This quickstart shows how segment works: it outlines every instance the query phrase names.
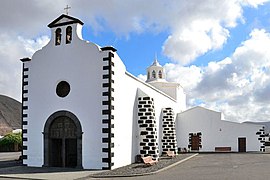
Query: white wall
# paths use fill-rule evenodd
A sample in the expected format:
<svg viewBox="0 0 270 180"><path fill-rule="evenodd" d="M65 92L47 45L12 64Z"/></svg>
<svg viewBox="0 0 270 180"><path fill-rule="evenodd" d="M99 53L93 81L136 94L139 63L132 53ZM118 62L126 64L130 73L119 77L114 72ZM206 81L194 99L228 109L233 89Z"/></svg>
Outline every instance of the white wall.
<svg viewBox="0 0 270 180"><path fill-rule="evenodd" d="M221 120L221 113L213 111L200 107L196 107L181 113L177 115L177 134L178 146L182 148L187 148L189 143L189 133L195 133L202 132L202 147L199 151L215 151L215 147L231 147L231 151L238 151L238 137L246 137L246 151L260 151L261 144L258 139L259 138L256 134L262 126L244 123L237 123L226 121Z"/></svg>
<svg viewBox="0 0 270 180"><path fill-rule="evenodd" d="M102 167L101 156L101 124L102 120L101 116L102 88L102 59L104 55L95 44L82 41L76 34L74 30L77 29L76 25L72 25L73 29L73 36L71 44L65 44L65 26L62 26L63 37L61 45L55 47L54 38L41 50L36 52L33 56L31 61L26 64L29 68L29 84L27 88L29 89L28 112L28 130L27 134L28 140L28 149L25 153L28 157L27 164L30 166L42 166L44 162L43 157L43 132L45 123L49 116L55 112L61 110L69 111L76 115L81 124L83 133L82 142L83 143L82 150L83 161L82 164L84 168L99 169ZM67 97L61 98L56 95L56 86L61 81L67 81L71 87L71 91ZM52 29L52 38L55 31Z"/></svg>
<svg viewBox="0 0 270 180"><path fill-rule="evenodd" d="M157 124L157 129L159 129L161 122L161 112L162 108L172 107L175 113L182 112L185 108L185 103L181 102L177 102L169 96L150 85L141 81L132 75L126 72L126 70L119 57L115 55L114 62L115 60L115 65L114 69L115 73L114 80L114 86L115 92L113 93L114 99L114 105L115 129L114 127L115 139L114 137L115 146L114 153L115 157L113 161L115 165L114 169L115 168L126 165L131 163L135 161L135 156L139 154L139 143L138 145L139 137L139 133L137 121L138 121L137 108L137 90L140 89L141 90L152 98L154 98L155 112ZM159 145L161 150L161 131L158 130Z"/></svg>
<svg viewBox="0 0 270 180"><path fill-rule="evenodd" d="M29 140L23 144L28 146L28 150L24 150L24 154L28 155L28 159L23 162L30 166L42 166L44 163L44 145L43 136L44 126L48 118L54 113L61 110L65 110L74 114L79 120L81 124L83 133L82 138L82 166L87 169L100 169L103 167L102 158L108 157L106 153L102 153L103 144L102 123L102 100L106 100L102 96L102 83L106 81L102 79L103 71L103 58L108 56L108 52L102 52L97 45L81 40L81 32L75 33L75 30L81 31L81 25L77 24L72 24L73 35L71 44L65 44L65 28L68 26L61 26L62 30L62 42L60 46L55 46L55 36L54 32L57 28L52 28L52 38L49 44L34 54L31 61L25 63L25 66L29 68L29 85L25 88L29 89L28 100L27 104L28 110L23 111L29 115L27 116L28 125L24 127L29 130L25 136ZM111 161L114 162L114 168L126 165L135 161L135 155L139 154L138 136L137 95L137 90L140 89L154 99L157 125L159 127L161 123L160 117L162 108L172 107L175 113L182 112L185 108L185 95L183 92L181 102L177 102L172 98L152 86L141 81L127 72L125 67L118 55L115 52L113 60L114 64L113 70L115 74L113 75L114 85L113 83L114 92L112 92L114 109L112 113L114 116L112 133L114 133L113 143L116 146L113 148L114 156ZM71 90L68 96L62 98L57 96L56 91L56 86L61 81L66 81L70 84ZM161 133L161 128L158 132L160 143Z"/></svg>

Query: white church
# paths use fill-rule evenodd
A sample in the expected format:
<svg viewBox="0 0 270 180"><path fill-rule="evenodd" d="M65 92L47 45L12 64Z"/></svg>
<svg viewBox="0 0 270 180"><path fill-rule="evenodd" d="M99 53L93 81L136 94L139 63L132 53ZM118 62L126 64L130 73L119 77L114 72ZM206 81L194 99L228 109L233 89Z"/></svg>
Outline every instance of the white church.
<svg viewBox="0 0 270 180"><path fill-rule="evenodd" d="M48 25L51 30L51 39L49 43L30 58L21 59L23 64L22 95L22 107L23 111L22 118L23 145L22 156L24 165L39 167L45 166L56 167L69 167L89 169L113 169L133 163L137 157L151 155L155 160L168 150L177 153L184 149L194 152L232 151L236 152L257 151L264 151L264 126L245 123L235 123L224 120L222 113L199 107L186 109L186 96L180 84L166 81L165 73L163 68L156 59L147 69L147 81L145 82L130 74L113 47L101 47L91 42L83 40L82 35L83 22L76 18L63 14Z"/></svg>

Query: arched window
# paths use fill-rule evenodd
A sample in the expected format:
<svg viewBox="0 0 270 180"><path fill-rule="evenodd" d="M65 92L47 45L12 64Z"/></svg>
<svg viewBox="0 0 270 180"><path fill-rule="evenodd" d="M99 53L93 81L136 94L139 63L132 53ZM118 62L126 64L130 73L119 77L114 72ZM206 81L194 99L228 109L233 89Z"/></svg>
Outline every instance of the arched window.
<svg viewBox="0 0 270 180"><path fill-rule="evenodd" d="M153 69L152 74L152 78L156 78L156 73Z"/></svg>
<svg viewBox="0 0 270 180"><path fill-rule="evenodd" d="M56 46L61 44L61 29L59 28L57 28L55 34L55 44Z"/></svg>
<svg viewBox="0 0 270 180"><path fill-rule="evenodd" d="M66 44L70 44L72 39L72 27L70 26L69 25L66 29Z"/></svg>
<svg viewBox="0 0 270 180"><path fill-rule="evenodd" d="M158 74L159 78L163 79L162 78L162 71L160 70Z"/></svg>
<svg viewBox="0 0 270 180"><path fill-rule="evenodd" d="M61 29L59 28L57 28L55 32L55 45L57 46L61 44L61 37L62 33L61 35Z"/></svg>

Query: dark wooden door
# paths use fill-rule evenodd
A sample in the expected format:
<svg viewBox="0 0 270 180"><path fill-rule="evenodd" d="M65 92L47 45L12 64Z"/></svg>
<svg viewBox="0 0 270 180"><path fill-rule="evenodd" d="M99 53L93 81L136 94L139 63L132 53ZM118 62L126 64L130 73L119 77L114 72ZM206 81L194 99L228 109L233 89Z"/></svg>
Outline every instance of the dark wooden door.
<svg viewBox="0 0 270 180"><path fill-rule="evenodd" d="M238 151L241 152L246 152L246 138L238 138Z"/></svg>
<svg viewBox="0 0 270 180"><path fill-rule="evenodd" d="M200 139L199 136L200 135L192 135L191 138L191 150L199 150L200 141L198 140Z"/></svg>
<svg viewBox="0 0 270 180"><path fill-rule="evenodd" d="M63 164L62 161L63 154L62 149L62 139L51 139L51 144L50 148L51 152L50 161L52 166L55 167L62 167Z"/></svg>
<svg viewBox="0 0 270 180"><path fill-rule="evenodd" d="M73 168L77 166L77 139L65 139L65 164L66 162L65 166L67 167L71 167Z"/></svg>
<svg viewBox="0 0 270 180"><path fill-rule="evenodd" d="M58 167L76 167L77 165L77 141L76 132L77 130L75 125L73 121L69 118L63 116L55 119L52 124L50 128L49 136L50 138L49 143L50 141L50 147L49 158L50 156L49 166Z"/></svg>

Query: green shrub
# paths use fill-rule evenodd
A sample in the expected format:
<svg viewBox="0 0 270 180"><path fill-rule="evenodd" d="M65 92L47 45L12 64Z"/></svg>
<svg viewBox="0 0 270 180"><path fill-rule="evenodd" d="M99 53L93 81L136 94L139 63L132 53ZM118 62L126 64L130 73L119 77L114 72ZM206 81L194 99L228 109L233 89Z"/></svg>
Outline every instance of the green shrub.
<svg viewBox="0 0 270 180"><path fill-rule="evenodd" d="M21 149L22 145L22 134L20 133L15 133L17 134L11 133L10 133L6 135L1 139L0 140L0 151L17 151Z"/></svg>

